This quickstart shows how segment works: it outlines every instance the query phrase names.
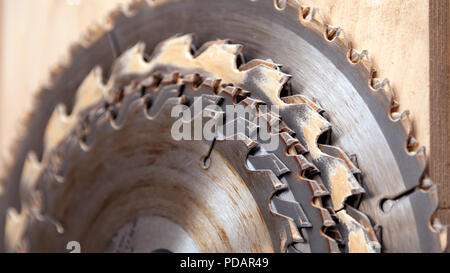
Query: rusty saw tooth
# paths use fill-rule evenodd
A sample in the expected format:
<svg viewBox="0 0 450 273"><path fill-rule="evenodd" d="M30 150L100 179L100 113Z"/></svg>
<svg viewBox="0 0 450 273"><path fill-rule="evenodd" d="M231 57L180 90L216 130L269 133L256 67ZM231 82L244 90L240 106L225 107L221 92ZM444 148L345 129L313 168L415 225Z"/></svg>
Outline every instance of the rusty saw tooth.
<svg viewBox="0 0 450 273"><path fill-rule="evenodd" d="M101 22L108 31L112 30L116 21L120 21L125 19L126 18L130 18L134 16L141 5L144 4L145 0L124 0L126 1L120 3L116 5L116 7L105 16L103 17Z"/></svg>
<svg viewBox="0 0 450 273"><path fill-rule="evenodd" d="M297 138L293 138L289 133L283 132L279 134L285 146L285 150L288 155L294 158L297 162L299 167L298 174L302 176L306 176L311 177L319 173L319 171L316 166L306 159L304 155L308 151L300 143ZM322 184L319 188L318 184L317 186L312 187L316 189L321 188L325 188ZM328 192L320 190L321 194L328 194ZM313 192L317 192L316 190Z"/></svg>
<svg viewBox="0 0 450 273"><path fill-rule="evenodd" d="M319 158L322 154L317 144L319 137L328 132L331 127L330 123L305 103L301 103L299 104L288 104L281 108L280 112L283 117L287 117L283 120L295 133L301 144L306 148L313 159Z"/></svg>
<svg viewBox="0 0 450 273"><path fill-rule="evenodd" d="M296 227L293 219L279 214L275 212L271 209L270 201L275 193L285 187L275 175L271 171L249 170L245 163L248 153L255 148L256 143L249 138L242 134L238 134L226 139L217 141L213 149L221 154L233 154L235 158L240 158L242 162L235 160L230 162L234 168L238 170L244 175L243 180L246 181L247 186L258 204L265 222L268 226L274 249L277 252L285 252L288 246L294 242L302 241L302 238ZM214 157L211 157L211 164L214 164Z"/></svg>
<svg viewBox="0 0 450 273"><path fill-rule="evenodd" d="M306 97L302 95L292 95L294 96L281 97L282 101L287 104L298 104L305 103L320 114L324 112L324 111L320 106Z"/></svg>
<svg viewBox="0 0 450 273"><path fill-rule="evenodd" d="M94 104L99 102L104 98L105 90L101 77L101 69L97 67L90 72L77 90L73 109L71 115L68 115L65 105L61 104L58 104L48 122L44 134L44 157L52 150L74 129L80 118L81 111Z"/></svg>
<svg viewBox="0 0 450 273"><path fill-rule="evenodd" d="M71 115L76 116L80 114L83 110L102 100L106 97L106 86L103 84L102 71L101 67L98 66L93 69L83 81L80 86L77 90L75 98L74 106Z"/></svg>
<svg viewBox="0 0 450 273"><path fill-rule="evenodd" d="M186 84L192 84L192 87L194 91L197 91L199 87L203 84L205 79L203 79L201 75L198 73L194 73L192 74L184 75L182 78L182 82Z"/></svg>
<svg viewBox="0 0 450 273"><path fill-rule="evenodd" d="M241 101L240 101L238 105L242 105L246 107L249 107L253 109L253 108L258 109L260 105L265 105L266 103L260 100L249 97L246 97L246 98Z"/></svg>
<svg viewBox="0 0 450 273"><path fill-rule="evenodd" d="M341 27L337 26L333 26L331 25L325 24L326 29L325 34L325 38L331 42L335 40L340 34L342 30Z"/></svg>
<svg viewBox="0 0 450 273"><path fill-rule="evenodd" d="M367 50L358 51L358 50L351 48L348 50L348 54L347 57L351 63L352 62L354 64L359 64L365 58L367 58L368 54Z"/></svg>
<svg viewBox="0 0 450 273"><path fill-rule="evenodd" d="M310 205L316 198L329 195L329 193L323 184L321 184L320 179L314 180L303 177L303 171L297 160L286 160L285 158L283 164L290 172L283 175L283 179L286 179L290 191L299 203L299 206L304 209L304 213L308 218L310 223L315 223L313 226L305 229L307 238L305 238L306 242L313 242L318 245L311 246L313 251L328 252L328 251L337 252L339 251L338 247L334 239L328 236L322 232L323 227L335 226L335 223L327 210L323 208L321 202L316 201L315 205ZM301 155L290 155L286 153L288 146L284 140L293 138L287 133L282 133L278 136L282 139L278 148L274 153L276 155L289 158L293 158ZM271 168L276 170L277 166L272 166ZM293 141L286 141L292 144ZM273 162L272 160L272 165L277 165ZM270 158L270 156L266 156L266 158ZM295 218L291 215L287 215L289 216Z"/></svg>
<svg viewBox="0 0 450 273"><path fill-rule="evenodd" d="M139 85L139 88L141 88L141 96L144 96L147 92L148 90L146 89L151 88L152 90L154 89L160 85L161 81L161 77L156 75L149 75L142 80Z"/></svg>
<svg viewBox="0 0 450 273"><path fill-rule="evenodd" d="M246 90L244 90L238 87L230 86L223 86L225 87L221 88L220 93L224 92L223 93L228 95L231 96L233 104L237 104L250 95L250 92Z"/></svg>
<svg viewBox="0 0 450 273"><path fill-rule="evenodd" d="M6 251L11 252L25 252L29 251L29 246L27 240L23 236L24 232L26 228L29 216L23 208L21 213L19 214L15 208L8 209L6 217L5 232L9 236L5 236L5 243Z"/></svg>
<svg viewBox="0 0 450 273"><path fill-rule="evenodd" d="M155 49L151 57L151 64L155 64L159 63L163 64L167 62L168 65L173 65L177 67L182 67L189 66L193 59L191 52L193 48L192 41L192 34L189 34L181 36L174 36L158 44Z"/></svg>
<svg viewBox="0 0 450 273"><path fill-rule="evenodd" d="M144 75L151 70L152 66L144 60L145 44L140 42L134 46L130 48L124 52L115 60L111 70L111 75L107 85L109 92L113 91L125 83L129 81L129 79L136 75ZM109 98L112 94L107 94Z"/></svg>
<svg viewBox="0 0 450 273"><path fill-rule="evenodd" d="M239 70L242 71L247 71L260 65L263 65L268 67L272 69L279 70L279 69L281 66L280 64L276 64L269 60L253 59L246 63L239 66Z"/></svg>
<svg viewBox="0 0 450 273"><path fill-rule="evenodd" d="M9 208L6 216L5 233L9 236L5 236L5 247L7 252L28 252L33 251L33 247L34 243L31 234L38 229L45 229L54 234L54 236L64 233L64 229L60 223L48 216L39 214L40 213L34 210L36 209L23 205L20 213L14 208Z"/></svg>
<svg viewBox="0 0 450 273"><path fill-rule="evenodd" d="M319 149L326 154L332 157L341 159L347 166L353 174L360 174L361 172L359 169L350 158L343 150L336 146L327 145L321 144L319 144Z"/></svg>
<svg viewBox="0 0 450 273"><path fill-rule="evenodd" d="M207 70L211 72L215 75L229 82L233 83L234 81L230 81L225 77L219 74L225 72L220 70L219 64L224 67L227 67L229 71L233 71L238 75L237 62L240 54L241 54L243 46L238 44L230 44L223 41L219 41L203 45L199 54L195 55L195 61L201 63ZM214 62L208 62L208 59L212 59L213 57L215 60ZM211 64L211 67L207 67L209 63Z"/></svg>
<svg viewBox="0 0 450 273"><path fill-rule="evenodd" d="M141 98L141 93L137 92L136 88L135 90L134 88L134 92L132 92L123 99L120 103L113 105L110 106L108 110L108 114L110 118L112 127L116 129L120 129L123 125L130 106L133 103ZM174 90L173 89L173 85L168 88L172 88L171 90ZM175 88L176 91L179 88Z"/></svg>
<svg viewBox="0 0 450 273"><path fill-rule="evenodd" d="M221 91L222 90L220 85L222 80L214 77L206 77L202 83L199 85L202 86L207 87L211 89L212 90L214 94L219 94Z"/></svg>
<svg viewBox="0 0 450 273"><path fill-rule="evenodd" d="M331 194L331 198L334 210L336 211L342 209L345 203L350 197L361 194L365 192L364 190L358 182L346 163L342 159L329 156L325 154L319 158L316 164L321 173L321 176L324 182Z"/></svg>
<svg viewBox="0 0 450 273"><path fill-rule="evenodd" d="M389 80L386 78L378 78L376 77L377 73L375 69L373 67L371 71L370 70L370 75L369 88L370 86L372 90L376 92L382 91L387 92L391 92L391 88ZM392 101L393 97L391 97L390 101ZM392 92L391 95L393 95Z"/></svg>
<svg viewBox="0 0 450 273"><path fill-rule="evenodd" d="M181 95L182 89L184 85L180 84L176 84L174 85L170 85L162 87L158 92L156 97L152 101L150 95L146 95L144 98L147 104L148 110L147 108L146 115L151 119L157 116L161 108L165 103L168 100L172 98L178 98L182 100L184 100L184 98L180 97Z"/></svg>
<svg viewBox="0 0 450 273"><path fill-rule="evenodd" d="M269 154L255 155L249 155L248 160L253 167L258 170L271 170L276 176L280 178L283 175L289 172L289 170L286 166L277 156L272 153L267 153Z"/></svg>
<svg viewBox="0 0 450 273"><path fill-rule="evenodd" d="M270 158L275 159L275 156L268 155L262 156L259 155L256 157L249 156L250 165L255 158L257 162L253 162L256 166L251 166L251 168L262 169L269 168L274 174L278 175L283 176L282 173L288 172L288 169L284 168L282 162L277 160L270 160ZM327 212L325 211L321 213L314 208L310 209L311 208L310 204L312 197L310 193L309 194L309 198L306 199L305 204L308 208L310 213L314 215L316 223L318 220L321 224L315 230L319 230L312 238L319 237L322 242L323 240L323 246L322 251L329 251L331 246L335 246L335 243L329 241L333 239L327 237L320 234L320 226L322 225L322 215L326 215ZM309 226L306 216L306 212L300 213L295 208L290 212L297 212L297 214L282 214L287 216L293 219L302 219L300 220L296 220L299 227L304 226ZM224 88L220 94L226 95L232 97L234 93L235 88L229 86ZM307 183L305 182L299 191L306 190L305 192L306 196L310 191ZM282 189L284 186L279 180L274 187ZM284 150L279 153L286 155ZM279 116L273 116L273 118L279 119ZM298 169L298 163L293 165ZM268 160L271 162L263 162L263 160ZM332 247L333 251L337 249L336 247ZM279 163L277 168L276 164L277 161ZM265 145L261 144L262 148ZM283 132L283 134L289 134L284 132ZM329 216L328 219L332 219ZM300 205L296 208L300 207ZM329 223L326 224L330 225Z"/></svg>
<svg viewBox="0 0 450 273"><path fill-rule="evenodd" d="M285 215L291 217L295 222L298 228L303 228L312 227L312 224L308 219L304 211L299 203L293 201L285 200L277 196L272 197L272 202L276 210L279 214Z"/></svg>
<svg viewBox="0 0 450 273"><path fill-rule="evenodd" d="M280 98L280 94L285 85L289 80L292 76L277 70L269 67L265 65L260 64L249 69L250 70L243 71L247 78L253 79L252 83L248 83L245 87L249 90L258 89L261 95L265 94L261 99L265 101L273 101L277 105L282 105L283 103Z"/></svg>
<svg viewBox="0 0 450 273"><path fill-rule="evenodd" d="M144 100L150 108L153 99L158 103L162 103L169 98L174 97L180 97L184 86L183 84L168 84L161 88L158 87L160 82L158 78L151 76L153 77L148 77L143 80L145 85L134 83L130 86L126 86L127 93L121 101L111 105L109 105L108 114L111 120L111 125L116 129L121 128L125 120L128 109L132 103L144 97L143 101ZM155 114L158 109L155 109L148 111L150 116ZM148 90L144 90L145 92L142 92L142 88L148 89L146 88L152 89L152 92L146 92Z"/></svg>
<svg viewBox="0 0 450 273"><path fill-rule="evenodd" d="M22 200L27 200L32 198L39 177L42 173L43 167L41 162L39 162L37 155L33 152L29 152L24 163L24 164L21 176L20 185L20 195Z"/></svg>
<svg viewBox="0 0 450 273"><path fill-rule="evenodd" d="M302 143L307 148L312 159L312 163L319 169L323 181L331 195L334 209L337 210L342 209L346 200L351 196L361 194L364 190L353 175L345 161L339 158L335 158L322 152L318 143L319 137L330 130L331 126L328 121L315 111L310 106L305 103L299 104L290 104L280 110L290 116L296 116L301 120L290 124L286 121L295 132L297 136Z"/></svg>
<svg viewBox="0 0 450 273"><path fill-rule="evenodd" d="M73 126L73 120L67 114L66 107L62 104L58 104L48 122L45 130L44 137L44 155L50 153L50 151L54 149L59 143L61 141L69 134Z"/></svg>
<svg viewBox="0 0 450 273"><path fill-rule="evenodd" d="M211 46L213 45L217 45L230 44L230 40L226 39L221 40L209 41L203 44L197 49L195 50L195 54L192 56L195 58L202 54L205 51Z"/></svg>
<svg viewBox="0 0 450 273"><path fill-rule="evenodd" d="M177 84L181 84L182 82L181 78L180 77L180 73L178 72L172 72L174 73L164 74L162 75L160 85Z"/></svg>
<svg viewBox="0 0 450 273"><path fill-rule="evenodd" d="M372 230L368 230L368 227L363 226L362 224L355 220L355 218L350 216L345 209L336 213L341 224L337 226L341 229L341 234L344 234L345 246L345 251L352 253L373 253L380 252L381 246L372 232Z"/></svg>
<svg viewBox="0 0 450 273"><path fill-rule="evenodd" d="M401 156L407 155L407 157L411 157L408 160L416 159L420 166L421 171L417 172L416 177L414 180L407 181L413 185L417 183L424 172L427 165L427 159L425 150L424 146L419 145L413 136L414 131L413 124L410 117L410 111L406 110L400 113L398 112L390 112L390 117L391 121L395 123L400 125L402 130L398 134L402 141L397 143L400 144L403 149L400 149Z"/></svg>
<svg viewBox="0 0 450 273"><path fill-rule="evenodd" d="M366 236L370 241L370 245L376 252L380 252L381 250L381 237L378 236L369 217L357 209L348 205L346 205L345 210L346 214L351 217L356 221L364 228L364 232Z"/></svg>
<svg viewBox="0 0 450 273"><path fill-rule="evenodd" d="M195 97L189 108L190 109L191 117L195 117L195 116L203 114L207 117L212 117L216 115L213 115L214 110L217 110L217 107L213 109L209 106L218 106L223 102L223 97L216 95L201 95L203 96Z"/></svg>

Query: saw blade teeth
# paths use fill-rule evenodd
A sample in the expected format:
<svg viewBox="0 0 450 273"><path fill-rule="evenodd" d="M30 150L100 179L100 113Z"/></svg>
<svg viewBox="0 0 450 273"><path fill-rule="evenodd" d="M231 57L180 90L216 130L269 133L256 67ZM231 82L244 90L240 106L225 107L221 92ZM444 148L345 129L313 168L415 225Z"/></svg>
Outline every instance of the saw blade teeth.
<svg viewBox="0 0 450 273"><path fill-rule="evenodd" d="M101 22L97 22L93 24L88 28L88 29L82 36L80 40L80 44L85 48L87 48L100 39L107 30L107 27Z"/></svg>
<svg viewBox="0 0 450 273"><path fill-rule="evenodd" d="M125 0L125 1L118 3L115 8L111 11L105 16L103 18L101 23L103 24L104 28L108 30L108 31L114 28L114 26L115 22L119 21L125 17L131 18L137 11L138 7L144 2L140 0Z"/></svg>
<svg viewBox="0 0 450 273"><path fill-rule="evenodd" d="M41 163L39 161L37 155L33 152L29 152L24 163L21 178L20 184L20 188L21 194L23 198L30 197L33 192L40 174L43 168Z"/></svg>
<svg viewBox="0 0 450 273"><path fill-rule="evenodd" d="M340 36L342 32L341 29L342 31L341 27L337 26L334 26L326 24L325 38L331 42L332 42Z"/></svg>
<svg viewBox="0 0 450 273"><path fill-rule="evenodd" d="M431 222L431 225L434 231L435 232L439 234L440 243L442 251L444 251L447 249L448 245L448 227L444 225L442 225L439 219L440 218L434 217Z"/></svg>
<svg viewBox="0 0 450 273"><path fill-rule="evenodd" d="M51 151L54 147L58 145L63 138L67 136L72 128L72 120L70 116L67 116L66 108L64 104L58 104L48 122L45 130L44 137L44 155Z"/></svg>
<svg viewBox="0 0 450 273"><path fill-rule="evenodd" d="M240 53L242 49L241 45L234 44L218 43L213 43L203 50L199 55L195 57L194 65L204 69L210 72L225 82L230 83L237 85L241 84L245 79L245 75L242 73L240 73L237 67L237 57Z"/></svg>
<svg viewBox="0 0 450 273"><path fill-rule="evenodd" d="M158 64L158 63L180 67L192 67L193 56L191 52L193 48L192 43L193 38L192 34L187 34L180 36L174 36L158 44L155 49L153 54L151 63L154 64Z"/></svg>
<svg viewBox="0 0 450 273"><path fill-rule="evenodd" d="M279 70L279 68L282 66L279 64L275 64L273 61L269 60L253 59L242 65L239 68L240 71L247 71L259 65L263 65L269 67L269 68Z"/></svg>
<svg viewBox="0 0 450 273"><path fill-rule="evenodd" d="M287 104L298 104L305 103L311 107L311 108L320 113L324 112L324 110L316 103L312 101L306 97L302 95L292 95L294 96L281 97L282 101Z"/></svg>
<svg viewBox="0 0 450 273"><path fill-rule="evenodd" d="M147 4L149 2L146 0L127 0L127 1L124 5L120 4L126 7L122 7L122 9L126 9L125 14L129 17L131 17L135 15L139 10L143 4Z"/></svg>
<svg viewBox="0 0 450 273"><path fill-rule="evenodd" d="M223 40L218 40L205 42L205 43L200 46L201 47L196 50L195 51L194 58L196 58L199 56L206 50L211 46L215 44L220 45L229 43L230 41L226 39L221 39Z"/></svg>
<svg viewBox="0 0 450 273"><path fill-rule="evenodd" d="M351 48L352 49L349 49L347 57L352 64L358 64L362 62L364 58L367 58L368 56L368 51L366 50L359 51L355 49Z"/></svg>
<svg viewBox="0 0 450 273"><path fill-rule="evenodd" d="M406 132L409 135L411 132L412 127L410 118L410 114L409 110L405 110L401 112L393 111L391 111L390 116L392 121L395 122L399 122L403 125Z"/></svg>
<svg viewBox="0 0 450 273"><path fill-rule="evenodd" d="M77 116L84 109L92 105L97 102L106 97L106 88L104 84L103 85L102 71L101 67L98 66L93 69L83 81L77 91L76 94L74 106L72 112L71 116Z"/></svg>
<svg viewBox="0 0 450 273"><path fill-rule="evenodd" d="M26 226L27 216L25 212L20 213L14 208L9 208L6 215L5 232L6 236L5 237L5 247L8 252L15 252L19 251L23 247L23 236L24 230Z"/></svg>
<svg viewBox="0 0 450 273"><path fill-rule="evenodd" d="M317 9L309 6L301 6L298 11L299 15L299 18L300 22L307 22L311 21L315 18L316 18L317 13Z"/></svg>
<svg viewBox="0 0 450 273"><path fill-rule="evenodd" d="M290 104L281 109L285 111L295 115L301 117L298 123L295 127L291 126L291 130L292 129L300 136L304 143L302 143L309 152L313 159L317 159L323 155L322 151L320 150L317 142L320 136L329 131L332 125L323 117L306 104Z"/></svg>
<svg viewBox="0 0 450 273"><path fill-rule="evenodd" d="M272 213L276 216L274 217L278 217L282 219L283 225L281 234L280 247L280 252L285 253L286 253L289 246L290 245L294 243L300 243L305 242L304 238L302 237L295 224L295 223L292 218L282 215L272 211Z"/></svg>
<svg viewBox="0 0 450 273"><path fill-rule="evenodd" d="M195 57L197 59L207 59L212 57L217 58L224 61L228 64L233 64L231 67L236 70L236 56L242 52L243 45L237 44L231 44L226 40L212 41L214 42L205 43L198 51Z"/></svg>
<svg viewBox="0 0 450 273"><path fill-rule="evenodd" d="M368 232L365 227L355 220L354 218L347 214L346 210L342 210L336 213L339 220L343 225L341 225L345 230L344 234L344 239L348 248L348 252L353 253L375 253L380 252L381 247L378 241L373 239Z"/></svg>
<svg viewBox="0 0 450 273"><path fill-rule="evenodd" d="M269 99L274 102L278 105L283 105L284 103L280 98L281 91L285 85L291 77L291 75L284 73L280 70L274 69L262 64L260 64L251 68L245 72L247 78L251 77L255 79L255 85L271 98Z"/></svg>
<svg viewBox="0 0 450 273"><path fill-rule="evenodd" d="M144 58L145 50L145 43L139 41L138 43L124 52L121 56L117 58L113 66L110 80L107 85L112 87L112 85L123 77L132 74L141 74L145 73L149 71L151 67L149 63L145 62Z"/></svg>

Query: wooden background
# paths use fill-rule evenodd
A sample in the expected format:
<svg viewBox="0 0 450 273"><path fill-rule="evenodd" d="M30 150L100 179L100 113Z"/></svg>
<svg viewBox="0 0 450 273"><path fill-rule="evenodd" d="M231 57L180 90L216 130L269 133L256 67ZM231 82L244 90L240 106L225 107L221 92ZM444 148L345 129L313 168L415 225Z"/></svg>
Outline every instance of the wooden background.
<svg viewBox="0 0 450 273"><path fill-rule="evenodd" d="M450 145L448 134L449 123L448 68L448 24L449 0L303 0L303 4L318 7L331 24L342 26L357 49L367 49L379 72L379 76L389 78L396 93L402 109L410 109L415 127L415 134L421 144L425 146L431 158L430 170L433 179L441 184L441 206L447 209L443 220L449 224L448 176L450 167L448 154ZM47 79L49 69L65 54L70 44L76 41L87 27L94 21L98 20L119 3L126 0L0 0L0 148L2 160L9 159L8 147L15 137L21 115L31 107L32 93Z"/></svg>

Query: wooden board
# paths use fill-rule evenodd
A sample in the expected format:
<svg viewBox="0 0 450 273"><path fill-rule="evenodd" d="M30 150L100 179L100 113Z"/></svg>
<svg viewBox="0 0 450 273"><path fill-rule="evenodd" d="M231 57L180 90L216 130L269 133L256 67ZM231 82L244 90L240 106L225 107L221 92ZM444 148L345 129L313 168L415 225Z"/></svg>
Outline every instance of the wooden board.
<svg viewBox="0 0 450 273"><path fill-rule="evenodd" d="M385 1L379 0L302 0L302 4L318 7L329 22L342 27L357 49L367 49L378 71L378 76L389 78L402 108L411 110L415 128L415 134L421 144L431 151L431 174L433 179L441 184L445 195L441 195L442 206L448 209L449 205L448 197L449 157L448 116L448 56L448 37L442 36L441 32L448 29L448 24L443 21L446 17L448 23L448 1L432 0ZM0 139L0 150L3 158L8 158L7 148L15 137L21 115L30 108L32 94L46 78L49 70L67 51L70 44L78 39L88 25L102 17L122 0L2 0L0 4Z"/></svg>
<svg viewBox="0 0 450 273"><path fill-rule="evenodd" d="M449 181L450 175L450 94L450 1L444 1L434 0L430 2L430 7L429 11L430 15L430 107L431 111L430 120L430 128L431 132L430 145L431 154L430 171L433 180L440 184L440 207L439 216L442 222L450 225L450 185Z"/></svg>

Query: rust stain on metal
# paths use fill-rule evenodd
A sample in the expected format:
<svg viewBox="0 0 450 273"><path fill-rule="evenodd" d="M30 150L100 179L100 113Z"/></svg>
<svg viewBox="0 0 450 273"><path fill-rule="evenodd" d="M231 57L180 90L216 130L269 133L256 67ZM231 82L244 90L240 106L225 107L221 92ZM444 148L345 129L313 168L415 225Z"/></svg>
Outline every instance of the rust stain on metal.
<svg viewBox="0 0 450 273"><path fill-rule="evenodd" d="M312 157L315 159L319 158L322 154L322 153L317 145L317 140L320 135L323 131L322 127L326 124L324 122L318 115L311 115L307 121L305 122L301 122L301 127L303 130L307 146L307 148L309 151Z"/></svg>
<svg viewBox="0 0 450 273"><path fill-rule="evenodd" d="M331 189L331 195L334 209L337 210L343 208L344 203L347 198L352 195L352 186L349 181L351 178L349 173L343 164L339 164L335 168L335 172L330 175Z"/></svg>
<svg viewBox="0 0 450 273"><path fill-rule="evenodd" d="M349 240L348 245L350 254L351 253L368 253L370 252L367 246L364 231L361 229L356 232L350 232L349 236Z"/></svg>

